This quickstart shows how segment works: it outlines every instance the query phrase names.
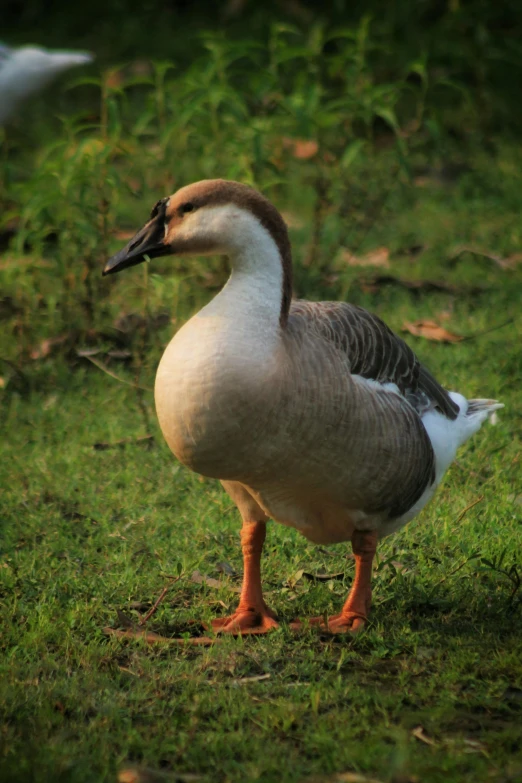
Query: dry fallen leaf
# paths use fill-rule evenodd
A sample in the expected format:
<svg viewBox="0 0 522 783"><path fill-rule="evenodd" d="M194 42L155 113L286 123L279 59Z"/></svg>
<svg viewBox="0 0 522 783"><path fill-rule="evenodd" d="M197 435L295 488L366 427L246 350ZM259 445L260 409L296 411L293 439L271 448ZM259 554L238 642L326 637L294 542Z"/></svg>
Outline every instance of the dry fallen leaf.
<svg viewBox="0 0 522 783"><path fill-rule="evenodd" d="M156 770L145 767L137 767L133 766L119 770L117 779L118 783L191 783L201 780L202 776L191 773L185 773L181 772Z"/></svg>
<svg viewBox="0 0 522 783"><path fill-rule="evenodd" d="M156 643L173 644L183 646L209 646L218 643L222 640L217 637L210 637L204 636L184 638L169 637L165 637L149 631L138 629L119 630L109 627L105 627L102 632L106 635L113 636L124 639L142 639L148 643Z"/></svg>
<svg viewBox="0 0 522 783"><path fill-rule="evenodd" d="M372 777L371 778L361 774L353 772L346 772L344 773L337 773L331 776L325 777L315 777L309 778L301 783L383 783L383 782Z"/></svg>
<svg viewBox="0 0 522 783"><path fill-rule="evenodd" d="M198 584L205 584L210 587L215 588L220 588L226 586L231 590L235 592L240 592L240 587L232 586L225 582L203 575L199 570L194 570L191 575L191 581L192 581Z"/></svg>
<svg viewBox="0 0 522 783"><path fill-rule="evenodd" d="M340 261L350 266L373 267L390 268L389 255L389 249L383 246L377 248L362 256L357 256L353 254L347 249L343 249L340 254Z"/></svg>
<svg viewBox="0 0 522 783"><path fill-rule="evenodd" d="M67 334L45 339L37 346L30 350L30 358L34 360L42 359L48 357L54 349L64 344L68 340L68 335Z"/></svg>
<svg viewBox="0 0 522 783"><path fill-rule="evenodd" d="M294 157L298 159L305 160L311 159L313 157L317 154L319 148L318 144L315 140L297 139L285 137L283 140L283 146L286 148L291 150Z"/></svg>
<svg viewBox="0 0 522 783"><path fill-rule="evenodd" d="M404 322L402 329L417 337L422 337L428 340L449 343L456 343L461 341L463 337L450 332L432 320L421 320L413 322Z"/></svg>
<svg viewBox="0 0 522 783"><path fill-rule="evenodd" d="M420 741L428 745L432 746L436 746L438 744L427 735L423 727L419 725L412 730L412 735Z"/></svg>
<svg viewBox="0 0 522 783"><path fill-rule="evenodd" d="M293 153L297 159L309 159L315 156L318 150L318 145L316 141L310 140L296 140Z"/></svg>
<svg viewBox="0 0 522 783"><path fill-rule="evenodd" d="M272 676L268 673L260 675L250 676L241 678L234 680L235 683L240 684L246 684L252 682L257 682L269 679Z"/></svg>

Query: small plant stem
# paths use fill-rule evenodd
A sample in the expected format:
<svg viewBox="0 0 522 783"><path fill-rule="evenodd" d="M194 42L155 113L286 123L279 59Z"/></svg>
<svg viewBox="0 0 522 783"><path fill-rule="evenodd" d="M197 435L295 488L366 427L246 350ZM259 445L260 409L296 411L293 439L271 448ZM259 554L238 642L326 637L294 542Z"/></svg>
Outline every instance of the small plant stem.
<svg viewBox="0 0 522 783"><path fill-rule="evenodd" d="M148 409L144 400L143 396L144 392L144 388L135 382L134 387L136 389L137 401L143 420L146 432L149 432L151 429L151 423ZM138 380L139 376L139 370L137 370L136 377Z"/></svg>
<svg viewBox="0 0 522 783"><path fill-rule="evenodd" d="M108 74L104 72L101 82L101 97L100 112L100 132L103 139L107 140L108 122Z"/></svg>
<svg viewBox="0 0 522 783"><path fill-rule="evenodd" d="M164 587L160 595L157 599L154 604L144 617L139 620L138 624L140 627L145 625L148 620L153 616L164 599L171 585L170 584Z"/></svg>
<svg viewBox="0 0 522 783"><path fill-rule="evenodd" d="M154 604L144 617L139 620L138 624L140 627L144 626L147 622L155 613L160 605L163 601L168 591L174 584L180 580L182 575L181 574L176 577L169 577L172 581L167 585L163 589L161 593L157 599Z"/></svg>
<svg viewBox="0 0 522 783"><path fill-rule="evenodd" d="M456 520L456 524L460 522L468 511L483 500L484 500L484 496L482 495L475 500L463 509Z"/></svg>
<svg viewBox="0 0 522 783"><path fill-rule="evenodd" d="M509 598L509 602L512 602L521 585L522 580L518 572L517 566L514 562L510 570L507 574L513 583L514 586Z"/></svg>
<svg viewBox="0 0 522 783"><path fill-rule="evenodd" d="M473 554L461 563L453 570L433 586L433 591L436 589L448 579L462 569L466 564L472 560L476 559L478 556L477 554Z"/></svg>
<svg viewBox="0 0 522 783"><path fill-rule="evenodd" d="M94 357L90 356L82 356L91 362L101 370L108 375L119 382L144 391L150 392L154 391L150 388L141 386L137 386L137 384L127 380L120 377L114 373L105 365L99 360Z"/></svg>
<svg viewBox="0 0 522 783"><path fill-rule="evenodd" d="M313 267L317 265L324 219L327 208L329 204L328 195L328 183L326 178L321 171L317 177L315 183L315 189L317 194L312 221L312 234L311 239L303 264L306 267Z"/></svg>

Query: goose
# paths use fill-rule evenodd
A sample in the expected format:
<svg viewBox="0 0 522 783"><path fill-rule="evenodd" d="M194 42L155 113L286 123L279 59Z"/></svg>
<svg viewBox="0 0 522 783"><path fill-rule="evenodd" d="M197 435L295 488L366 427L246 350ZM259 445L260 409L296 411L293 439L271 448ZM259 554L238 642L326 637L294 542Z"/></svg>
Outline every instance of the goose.
<svg viewBox="0 0 522 783"><path fill-rule="evenodd" d="M4 123L17 107L20 102L34 92L44 87L60 73L74 66L90 63L93 58L89 53L60 51L52 52L38 47L28 46L13 48L0 44L0 126Z"/></svg>
<svg viewBox="0 0 522 783"><path fill-rule="evenodd" d="M225 254L232 271L223 289L176 333L161 358L155 381L155 402L159 424L168 445L179 461L198 474L219 480L240 511L244 577L238 608L231 615L211 622L217 633L264 633L278 626L277 617L264 601L261 579L261 555L269 518L296 529L318 545L351 541L356 573L347 600L339 613L328 618L326 631L356 633L364 627L370 610L372 565L379 539L398 530L420 512L433 495L457 450L501 404L491 399L471 399L445 390L420 362L410 347L376 316L351 303L293 300L291 247L286 226L277 209L254 188L232 181L218 179L196 182L157 202L147 223L124 248L105 263L104 276L161 256L199 256ZM309 620L312 625L325 623L322 617Z"/></svg>

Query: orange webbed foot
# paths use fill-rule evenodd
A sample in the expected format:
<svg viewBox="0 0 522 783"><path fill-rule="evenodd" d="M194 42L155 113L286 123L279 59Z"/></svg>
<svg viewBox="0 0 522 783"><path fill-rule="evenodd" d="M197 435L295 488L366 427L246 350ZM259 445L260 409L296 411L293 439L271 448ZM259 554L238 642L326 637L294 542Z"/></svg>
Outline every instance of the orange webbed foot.
<svg viewBox="0 0 522 783"><path fill-rule="evenodd" d="M226 633L234 635L263 634L279 627L275 613L265 606L260 609L250 609L243 610L238 608L233 614L223 618L216 619L211 622L211 626L215 632L221 634Z"/></svg>
<svg viewBox="0 0 522 783"><path fill-rule="evenodd" d="M322 629L334 634L348 633L355 634L364 629L371 606L372 599L371 580L373 559L376 549L378 536L376 531L356 531L352 534L352 545L355 557L355 577L348 597L340 613L329 617L314 617L308 621L311 626L318 626ZM293 630L300 630L304 624L298 621L290 625Z"/></svg>
<svg viewBox="0 0 522 783"><path fill-rule="evenodd" d="M367 617L361 614L354 612L342 612L338 614L328 617L323 616L313 617L303 621L298 620L290 624L291 629L298 631L303 629L307 623L312 627L317 627L321 630L334 634L343 634L345 633L356 634L363 630L367 621Z"/></svg>

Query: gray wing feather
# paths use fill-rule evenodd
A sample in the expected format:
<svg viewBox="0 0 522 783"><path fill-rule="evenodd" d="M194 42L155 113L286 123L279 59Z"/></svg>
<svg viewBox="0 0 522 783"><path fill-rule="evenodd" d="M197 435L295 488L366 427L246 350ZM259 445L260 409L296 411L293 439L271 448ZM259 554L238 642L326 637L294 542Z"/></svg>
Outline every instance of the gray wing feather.
<svg viewBox="0 0 522 783"><path fill-rule="evenodd" d="M394 383L402 394L419 413L430 407L437 407L448 419L455 420L459 410L446 391L420 362L409 346L388 327L381 319L358 306L341 302L313 302L293 300L290 311L290 319L303 319L313 328L348 355L352 374L383 383Z"/></svg>

